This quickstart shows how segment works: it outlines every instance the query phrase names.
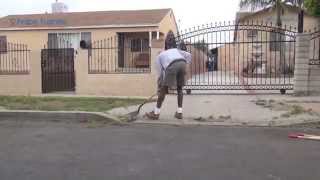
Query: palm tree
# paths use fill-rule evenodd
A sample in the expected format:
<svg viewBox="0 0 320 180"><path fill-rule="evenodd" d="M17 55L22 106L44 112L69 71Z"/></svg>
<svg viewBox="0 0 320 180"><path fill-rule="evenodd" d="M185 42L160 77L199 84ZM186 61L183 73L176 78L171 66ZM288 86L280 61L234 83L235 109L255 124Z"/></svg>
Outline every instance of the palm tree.
<svg viewBox="0 0 320 180"><path fill-rule="evenodd" d="M302 9L303 1L305 0L240 0L240 6L241 8L246 7L251 7L251 10L263 9L264 8L271 7L276 9L277 18L276 20L276 24L279 28L279 34L281 33L282 21L281 17L283 9L285 4L291 4L291 5L300 7L300 9ZM288 68L289 65L285 63L285 47L284 45L280 45L280 64L279 71L282 73L288 73L289 69ZM281 43L283 41L285 37L278 36L280 37L276 39L279 39ZM301 18L299 18L299 23L297 24L302 25L299 29L303 28L303 26L301 22L300 23ZM300 13L299 17L304 13Z"/></svg>
<svg viewBox="0 0 320 180"><path fill-rule="evenodd" d="M309 13L310 13L315 16L320 16L320 1L316 0L305 0L305 6Z"/></svg>

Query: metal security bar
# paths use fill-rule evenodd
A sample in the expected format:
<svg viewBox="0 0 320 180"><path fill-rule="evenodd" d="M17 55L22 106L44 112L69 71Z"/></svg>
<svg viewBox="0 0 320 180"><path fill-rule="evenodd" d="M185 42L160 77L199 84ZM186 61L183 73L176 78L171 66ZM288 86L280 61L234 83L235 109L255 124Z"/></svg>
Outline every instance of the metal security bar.
<svg viewBox="0 0 320 180"><path fill-rule="evenodd" d="M21 74L28 74L30 71L29 60L30 62L30 51L27 46L27 45L23 44L13 43L5 43L1 42L0 45L0 75Z"/></svg>
<svg viewBox="0 0 320 180"><path fill-rule="evenodd" d="M293 89L293 81L295 58L296 29L290 26L279 27L271 23L250 21L242 23L236 22L232 22L212 23L188 29L180 32L177 41L181 47L186 46L187 50L192 54L193 59L189 67L186 85L185 89L196 90L284 90Z"/></svg>
<svg viewBox="0 0 320 180"><path fill-rule="evenodd" d="M88 49L88 72L91 74L125 73L151 73L151 53L149 45L149 40L141 38L128 39L123 36L118 37L112 37L102 40L94 41Z"/></svg>
<svg viewBox="0 0 320 180"><path fill-rule="evenodd" d="M310 40L311 45L311 49L310 60L309 64L312 65L320 65L320 31L315 30L315 32L311 33L311 42Z"/></svg>

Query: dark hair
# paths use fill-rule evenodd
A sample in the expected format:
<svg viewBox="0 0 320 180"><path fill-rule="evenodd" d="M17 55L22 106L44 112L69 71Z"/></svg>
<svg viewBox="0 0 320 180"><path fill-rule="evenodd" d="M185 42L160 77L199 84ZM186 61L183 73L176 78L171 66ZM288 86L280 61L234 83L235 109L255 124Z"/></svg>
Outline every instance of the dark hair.
<svg viewBox="0 0 320 180"><path fill-rule="evenodd" d="M176 48L177 48L177 46L175 36L173 32L171 31L169 31L166 37L165 42L165 50Z"/></svg>
<svg viewBox="0 0 320 180"><path fill-rule="evenodd" d="M184 41L181 41L179 45L179 49L184 50L182 51L187 51L187 47Z"/></svg>

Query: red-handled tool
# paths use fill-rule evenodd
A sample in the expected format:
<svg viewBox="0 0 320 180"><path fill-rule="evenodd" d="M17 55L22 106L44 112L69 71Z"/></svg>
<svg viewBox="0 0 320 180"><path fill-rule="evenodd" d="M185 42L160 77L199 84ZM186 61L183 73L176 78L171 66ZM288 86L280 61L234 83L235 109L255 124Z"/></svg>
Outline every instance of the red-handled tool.
<svg viewBox="0 0 320 180"><path fill-rule="evenodd" d="M310 134L298 133L293 133L288 135L289 138L298 139L302 139L315 140L320 141L320 136Z"/></svg>

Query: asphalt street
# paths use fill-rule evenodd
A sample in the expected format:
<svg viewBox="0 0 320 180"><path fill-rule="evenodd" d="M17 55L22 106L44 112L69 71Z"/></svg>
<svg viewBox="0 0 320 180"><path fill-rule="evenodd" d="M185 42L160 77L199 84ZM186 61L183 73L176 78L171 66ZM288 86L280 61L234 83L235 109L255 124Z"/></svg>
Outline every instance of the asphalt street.
<svg viewBox="0 0 320 180"><path fill-rule="evenodd" d="M33 123L11 122L0 121L0 180L99 180L103 179L114 180L237 180L320 180L320 142L315 141L297 140L288 139L287 135L291 132L301 132L305 129L271 128L214 127L204 126L189 126L185 127L140 125L124 126L113 126L89 128L84 125L41 122ZM316 133L317 129L306 131Z"/></svg>

